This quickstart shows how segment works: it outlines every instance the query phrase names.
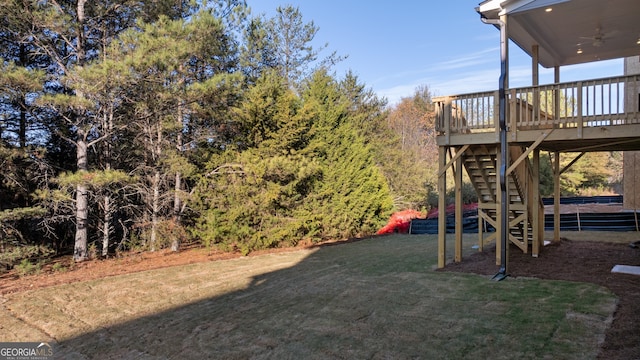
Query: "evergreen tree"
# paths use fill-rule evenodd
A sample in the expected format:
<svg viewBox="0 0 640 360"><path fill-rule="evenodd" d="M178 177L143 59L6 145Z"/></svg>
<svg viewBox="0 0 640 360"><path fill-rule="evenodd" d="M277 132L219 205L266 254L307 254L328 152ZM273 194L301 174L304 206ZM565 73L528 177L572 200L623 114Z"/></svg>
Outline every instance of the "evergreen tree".
<svg viewBox="0 0 640 360"><path fill-rule="evenodd" d="M289 89L283 78L274 71L266 71L257 81L256 85L251 87L247 92L237 112L241 127L241 132L245 138L241 142L241 148L259 148L269 154L286 154L304 148L307 144L310 125L309 119L305 116L299 99L293 91Z"/></svg>
<svg viewBox="0 0 640 360"><path fill-rule="evenodd" d="M9 19L2 22L0 32L4 43L18 43L12 48L22 48L22 44L29 44L27 51L29 55L46 59L50 79L43 88L49 93L37 99L37 105L51 109L46 112L54 121L48 122L46 128L50 131L51 143L61 143L58 139L62 138L75 148L75 170L85 174L97 166L92 162L88 149L104 140L110 134L104 133L109 128L103 126L103 113L96 111L96 104L82 86L81 74L84 67L91 64L101 56L106 56L104 49L123 31L135 25L134 21L139 16L150 19L157 19L159 15L165 13L173 17L181 17L191 9L183 2L163 1L146 4L133 1L97 3L85 1L29 2L19 2L6 0L0 7L0 18ZM76 228L74 258L80 261L87 258L87 244L90 226L89 209L94 206L89 201L89 187L85 181L79 181L75 188ZM60 146L48 147L54 150Z"/></svg>
<svg viewBox="0 0 640 360"><path fill-rule="evenodd" d="M130 31L122 35L119 46L127 65L133 72L132 77L136 79L136 96L126 105L132 109L134 141L142 155L134 166L135 172L143 180L140 187L141 197L146 205L148 217L141 219L141 223L148 223L148 245L152 250L163 245L158 242L158 231L163 224L170 222L169 227L180 226L186 205L185 179L195 174L195 167L190 161L189 151L202 141L215 141L216 134L208 130L216 129L218 119L209 117L233 102L234 90L240 79L232 70L235 66L229 62L233 57L226 53L230 39L220 20L214 17L210 11L203 10L194 15L190 20L171 20L163 16L153 24L140 24L141 31ZM175 251L179 248L179 240L174 238L171 245ZM166 206L170 197L172 206Z"/></svg>
<svg viewBox="0 0 640 360"><path fill-rule="evenodd" d="M240 249L243 253L261 248L295 244L301 239L318 240L368 234L375 232L387 218L392 206L391 198L384 178L375 163L372 147L365 142L356 125L361 119L350 116L349 109L354 107L337 82L322 70L314 75L300 98L287 85L285 79L275 73L265 73L247 92L245 100L237 113L246 136L239 147L214 158L208 165L209 172L200 181L196 191L200 216L192 232L207 244Z"/></svg>
<svg viewBox="0 0 640 360"><path fill-rule="evenodd" d="M613 176L613 172L610 166L611 152L591 152L585 154L561 175L561 192L565 195L591 195L594 191L601 192L608 190L610 186L609 179ZM571 154L574 156L561 156L561 169L565 167L577 154Z"/></svg>
<svg viewBox="0 0 640 360"><path fill-rule="evenodd" d="M303 94L304 99L314 108L316 117L312 129L313 139L307 149L309 154L319 158L324 165L323 180L315 191L311 201L306 203L309 214L316 214L320 220L316 222L322 225L321 235L326 238L339 237L347 237L371 233L378 229L387 218L393 207L390 191L382 173L375 162L374 151L357 131L358 119L350 118L349 111L352 105L348 98L341 93L339 85L323 71L317 71L310 80Z"/></svg>
<svg viewBox="0 0 640 360"><path fill-rule="evenodd" d="M244 40L240 56L240 64L249 84L254 84L256 80L260 77L265 70L277 68L277 52L268 29L267 22L263 17L251 18L244 32Z"/></svg>
<svg viewBox="0 0 640 360"><path fill-rule="evenodd" d="M281 155L271 156L262 154L256 148L241 152L229 152L223 156L215 159L209 164L212 168L200 182L196 192L199 202L200 216L192 230L194 235L198 237L208 246L216 245L227 250L237 249L245 254L253 250L296 244L300 240L314 237L313 228L313 220L305 217L306 212L300 210L314 184L320 179L321 167L316 161L300 155Z"/></svg>
<svg viewBox="0 0 640 360"><path fill-rule="evenodd" d="M320 29L312 22L305 22L299 8L289 5L276 8L276 14L273 18L267 19L262 16L252 19L245 31L245 45L242 56L244 69L251 79L256 79L266 69L276 69L291 88L298 88L307 77L317 70L323 68L328 69L344 58L334 52L319 60L319 54L329 46L325 44L316 50L311 44Z"/></svg>
<svg viewBox="0 0 640 360"><path fill-rule="evenodd" d="M295 245L300 239L314 237L307 227L308 221L300 210L313 184L320 179L321 169L317 162L299 153L306 145L310 125L299 99L287 86L285 80L275 72L271 71L263 73L254 86L249 88L235 115L240 123L239 129L243 135L235 147L231 147L220 156L214 156L208 167L209 171L201 180L196 189L200 216L192 232L208 245L216 244L225 248L238 248L244 253L257 249L285 245Z"/></svg>
<svg viewBox="0 0 640 360"><path fill-rule="evenodd" d="M539 190L541 196L546 197L553 196L554 190L554 182L552 166L551 160L552 156L547 152L540 152L540 179Z"/></svg>
<svg viewBox="0 0 640 360"><path fill-rule="evenodd" d="M324 239L337 238L346 238L371 234L381 227L390 214L393 207L392 199L386 180L375 163L371 147L365 144L364 140L349 123L340 126L329 134L324 134L327 148L322 150L325 155L322 180L314 193L313 200L306 203L308 213L315 216L315 222L321 224L320 234Z"/></svg>

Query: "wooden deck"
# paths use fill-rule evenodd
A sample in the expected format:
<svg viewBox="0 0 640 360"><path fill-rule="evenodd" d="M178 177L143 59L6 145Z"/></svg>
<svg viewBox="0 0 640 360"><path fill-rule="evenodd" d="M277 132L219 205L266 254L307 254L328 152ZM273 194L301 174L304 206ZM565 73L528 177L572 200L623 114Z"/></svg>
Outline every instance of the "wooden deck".
<svg viewBox="0 0 640 360"><path fill-rule="evenodd" d="M560 153L580 153L602 151L640 151L640 75L633 75L511 89L507 91L508 158L506 169L508 198L501 199L498 177L501 146L498 123L498 91L435 98L437 141L439 148L439 207L445 207L446 175L451 168L454 178L457 209L462 207L461 199L462 169L466 171L479 197L479 221L490 224L498 230L493 234L479 233L479 250L489 241L496 241L496 263L500 265L500 229L501 221L508 221L506 239L524 252L537 257L544 239L544 208L539 195L540 151L553 152L554 197L557 201L554 205L555 223L554 240L559 240L559 218L560 176L565 169L559 169ZM441 219L439 225L439 251L438 266L444 268L446 249L445 221ZM454 261L461 261L462 230L456 227ZM461 220L461 213L456 212L456 226ZM506 203L507 214L500 213ZM582 156L578 155L567 167Z"/></svg>
<svg viewBox="0 0 640 360"><path fill-rule="evenodd" d="M538 149L556 152L623 151L640 150L640 75L633 75L512 89L508 91L508 139L511 145L531 146L539 140ZM439 146L454 146L499 143L498 128L498 91L441 97L435 98L437 141Z"/></svg>

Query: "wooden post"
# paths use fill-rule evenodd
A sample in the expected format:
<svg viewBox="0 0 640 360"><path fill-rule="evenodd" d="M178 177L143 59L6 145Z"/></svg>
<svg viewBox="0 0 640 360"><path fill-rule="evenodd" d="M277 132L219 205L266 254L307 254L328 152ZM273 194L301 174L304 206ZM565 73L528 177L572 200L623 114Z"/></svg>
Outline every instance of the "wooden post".
<svg viewBox="0 0 640 360"><path fill-rule="evenodd" d="M502 205L502 201L505 201L507 199L502 199L502 191L496 191L496 255L496 265L501 265L501 257L502 243L500 240L502 237L502 218L501 213ZM501 163L501 156L499 156L499 147L498 147L496 159L496 169L500 169ZM499 176L499 171L496 171L496 184L500 184ZM505 236L509 236L506 233Z"/></svg>
<svg viewBox="0 0 640 360"><path fill-rule="evenodd" d="M532 180L530 185L532 189L531 193L532 193L532 222L533 234L532 255L534 257L538 257L540 249L541 236L540 231L540 221L544 222L544 214L541 219L539 210L540 204L539 179L540 171L540 150L536 148L533 153L532 176Z"/></svg>
<svg viewBox="0 0 640 360"><path fill-rule="evenodd" d="M493 118L495 128L496 142L500 142L500 136L499 115L499 101L500 97L498 91L493 92L494 106L493 111L494 117L493 115L494 119Z"/></svg>
<svg viewBox="0 0 640 360"><path fill-rule="evenodd" d="M534 44L532 48L532 78L533 92L532 96L533 106L532 123L536 125L540 125L540 100L539 79L539 48L538 44Z"/></svg>
<svg viewBox="0 0 640 360"><path fill-rule="evenodd" d="M485 221L483 217L482 216L482 212L484 211L481 207L482 202L481 204L479 201L478 206L478 251L483 253L484 249L484 237Z"/></svg>
<svg viewBox="0 0 640 360"><path fill-rule="evenodd" d="M583 94L582 83L581 81L577 83L577 104L576 102L577 110L577 126L578 138L583 138L583 125L584 127L583 120Z"/></svg>
<svg viewBox="0 0 640 360"><path fill-rule="evenodd" d="M462 168L463 164L462 160L462 156L458 156L455 166L455 174L454 172L455 180L455 249L454 262L462 262L462 241L463 229L462 225L463 217L462 184Z"/></svg>
<svg viewBox="0 0 640 360"><path fill-rule="evenodd" d="M553 172L554 180L554 237L553 242L560 242L560 174L560 154L557 150L554 154Z"/></svg>
<svg viewBox="0 0 640 360"><path fill-rule="evenodd" d="M453 100L449 97L447 97L446 99L445 97L444 110L444 123L445 137L445 141L446 145L449 145L450 141L451 130L452 114L452 106L451 101Z"/></svg>
<svg viewBox="0 0 640 360"><path fill-rule="evenodd" d="M509 92L510 94L508 104L509 124L508 122L509 130L511 133L511 137L512 141L517 141L517 121L519 120L517 116L518 111L517 106L516 90L512 88ZM522 111L520 111L521 115L522 117Z"/></svg>
<svg viewBox="0 0 640 360"><path fill-rule="evenodd" d="M534 86L538 86L539 84L539 45L535 43L532 47L532 85ZM535 101L535 96L534 98L534 103Z"/></svg>
<svg viewBox="0 0 640 360"><path fill-rule="evenodd" d="M443 268L446 264L446 170L443 169L446 165L446 147L441 146L438 148L439 156L439 164L440 170L438 180L438 268Z"/></svg>
<svg viewBox="0 0 640 360"><path fill-rule="evenodd" d="M553 115L555 120L556 120L559 124L561 115L560 112L560 97L559 86L555 85L553 93L554 93L554 113ZM554 83L557 84L560 82L560 67L555 65L554 70Z"/></svg>

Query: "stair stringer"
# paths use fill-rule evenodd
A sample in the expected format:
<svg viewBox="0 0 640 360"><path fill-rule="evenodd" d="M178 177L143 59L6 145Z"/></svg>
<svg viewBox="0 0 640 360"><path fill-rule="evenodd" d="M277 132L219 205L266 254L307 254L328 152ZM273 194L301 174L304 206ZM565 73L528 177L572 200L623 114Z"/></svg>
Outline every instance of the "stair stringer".
<svg viewBox="0 0 640 360"><path fill-rule="evenodd" d="M497 204L497 199L499 190L497 172L497 168L499 153L499 146L481 145L475 145L469 147L462 156L465 169L478 196L479 245L481 251L485 244L496 240L496 232L485 237L484 231L486 223L497 229L499 210ZM508 177L509 217L509 241L517 246L526 254L529 250L529 246L533 241L533 211L544 211L541 202L537 207L528 200L533 198L531 193L533 178L530 164L528 159L524 159ZM520 146L510 146L510 159L516 159L524 152Z"/></svg>

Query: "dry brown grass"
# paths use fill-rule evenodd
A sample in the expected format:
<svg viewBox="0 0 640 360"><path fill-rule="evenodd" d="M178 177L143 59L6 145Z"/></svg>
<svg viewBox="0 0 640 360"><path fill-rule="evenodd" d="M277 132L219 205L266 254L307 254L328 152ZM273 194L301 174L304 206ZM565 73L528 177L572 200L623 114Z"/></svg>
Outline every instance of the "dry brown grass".
<svg viewBox="0 0 640 360"><path fill-rule="evenodd" d="M434 236L402 236L398 235L321 248L172 267L5 295L0 312L0 340L5 341L49 341L60 358L225 358L234 359L257 358L395 358L555 358L576 359L595 358L615 304L615 298L605 289L589 284L520 279L494 283L485 276L434 272L437 246ZM465 235L465 252L470 252L477 235Z"/></svg>

